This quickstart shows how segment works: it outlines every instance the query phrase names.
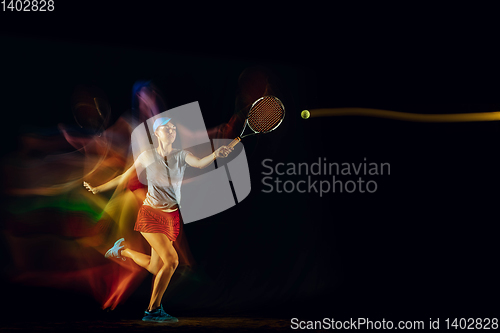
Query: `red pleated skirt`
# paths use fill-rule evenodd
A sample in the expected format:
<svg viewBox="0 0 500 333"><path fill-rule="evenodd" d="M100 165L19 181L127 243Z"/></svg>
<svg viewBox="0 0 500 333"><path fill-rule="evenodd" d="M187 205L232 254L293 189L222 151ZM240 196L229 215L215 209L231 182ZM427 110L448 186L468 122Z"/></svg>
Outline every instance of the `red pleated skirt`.
<svg viewBox="0 0 500 333"><path fill-rule="evenodd" d="M134 229L136 231L148 233L163 233L172 241L176 241L180 228L180 221L179 210L171 212L164 212L146 205L143 205L140 209Z"/></svg>

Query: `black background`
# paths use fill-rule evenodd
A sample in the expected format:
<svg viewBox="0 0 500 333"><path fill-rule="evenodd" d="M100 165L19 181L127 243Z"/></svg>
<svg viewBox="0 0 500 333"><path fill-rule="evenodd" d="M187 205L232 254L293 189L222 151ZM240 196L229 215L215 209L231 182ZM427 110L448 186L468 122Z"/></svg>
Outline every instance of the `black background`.
<svg viewBox="0 0 500 333"><path fill-rule="evenodd" d="M246 146L252 178L252 192L241 204L216 216L186 226L191 248L212 282L199 286L187 300L181 297L185 287L171 297L183 314L253 314L306 319L329 317L341 318L360 317L417 320L439 317L490 317L498 313L497 231L498 143L499 125L495 122L465 123L415 123L376 118L340 117L300 119L300 110L330 107L364 107L415 113L459 113L499 111L495 66L487 61L488 47L465 33L467 24L460 20L444 25L440 16L428 16L425 30L420 19L410 18L404 10L397 16L372 12L369 8L344 9L315 6L289 8L249 5L232 9L232 13L213 15L214 7L183 8L146 2L134 4L86 2L56 3L55 13L1 13L2 105L4 153L15 152L17 135L74 121L70 111L70 95L77 84L96 84L108 94L115 119L130 106L131 85L138 79L152 79L164 90L169 108L199 100L207 128L226 121L232 115L238 75L248 66L263 65L273 70L280 80L287 111L286 121L275 133L248 139ZM276 162L315 162L321 157L331 162L359 163L366 157L368 162L391 163L391 175L377 177L377 193L334 194L262 193L262 159L271 158ZM15 315L14 307L36 306L38 315L52 319L55 309L78 317L135 316L147 302L150 281L146 279L135 294L113 313L103 313L89 295L15 285L5 281L3 288L5 314ZM4 268L8 270L9 258L4 255Z"/></svg>

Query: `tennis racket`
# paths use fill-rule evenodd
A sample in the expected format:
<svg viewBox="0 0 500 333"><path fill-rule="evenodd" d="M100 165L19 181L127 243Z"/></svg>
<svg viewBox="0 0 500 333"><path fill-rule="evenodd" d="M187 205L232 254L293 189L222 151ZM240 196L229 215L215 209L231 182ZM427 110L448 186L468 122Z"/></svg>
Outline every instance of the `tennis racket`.
<svg viewBox="0 0 500 333"><path fill-rule="evenodd" d="M276 129L280 125L284 118L285 114L285 109L283 103L275 96L267 95L269 96L264 96L256 100L252 105L250 109L240 136L234 139L227 147L232 148L244 138L244 137L256 134L268 133Z"/></svg>

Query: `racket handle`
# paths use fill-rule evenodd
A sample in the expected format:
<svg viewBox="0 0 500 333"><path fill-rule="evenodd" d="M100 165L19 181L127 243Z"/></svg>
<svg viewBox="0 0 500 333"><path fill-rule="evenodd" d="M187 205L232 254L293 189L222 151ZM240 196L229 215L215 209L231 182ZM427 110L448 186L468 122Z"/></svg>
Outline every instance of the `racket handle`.
<svg viewBox="0 0 500 333"><path fill-rule="evenodd" d="M232 141L228 146L229 148L233 148L233 147L242 140L240 139L242 138L238 137Z"/></svg>

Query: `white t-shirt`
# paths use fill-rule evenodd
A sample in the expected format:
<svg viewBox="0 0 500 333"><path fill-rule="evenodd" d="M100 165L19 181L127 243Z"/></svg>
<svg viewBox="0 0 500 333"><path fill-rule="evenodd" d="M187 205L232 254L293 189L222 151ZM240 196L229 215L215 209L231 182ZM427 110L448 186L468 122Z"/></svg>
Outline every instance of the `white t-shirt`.
<svg viewBox="0 0 500 333"><path fill-rule="evenodd" d="M181 186L187 164L184 160L189 152L185 150L173 149L167 156L166 161L155 149L151 149L142 153L136 160L136 168L138 163L146 172L148 184L148 192L143 204L158 209L163 210L172 208L178 205L180 208L181 192Z"/></svg>

